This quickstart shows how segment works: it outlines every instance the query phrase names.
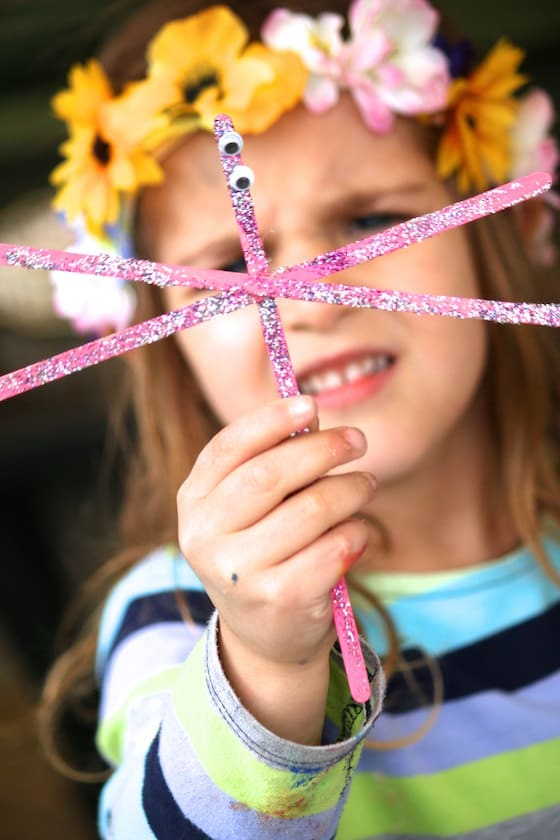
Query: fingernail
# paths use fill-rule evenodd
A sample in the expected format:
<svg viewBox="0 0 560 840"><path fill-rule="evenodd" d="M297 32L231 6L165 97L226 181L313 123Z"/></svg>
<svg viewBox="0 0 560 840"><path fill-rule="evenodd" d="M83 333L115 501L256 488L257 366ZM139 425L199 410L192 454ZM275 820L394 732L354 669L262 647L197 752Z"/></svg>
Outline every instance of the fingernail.
<svg viewBox="0 0 560 840"><path fill-rule="evenodd" d="M342 434L344 438L353 450L361 451L365 449L366 441L364 435L358 428L348 427L343 430Z"/></svg>
<svg viewBox="0 0 560 840"><path fill-rule="evenodd" d="M367 547L367 541L358 552L352 552L345 557L342 564L341 575L344 576L354 565L360 558L364 553Z"/></svg>
<svg viewBox="0 0 560 840"><path fill-rule="evenodd" d="M374 489L377 489L377 480L376 478L372 473L368 472L363 472L363 474L370 483Z"/></svg>
<svg viewBox="0 0 560 840"><path fill-rule="evenodd" d="M291 415L299 419L311 417L315 414L315 403L312 397L305 395L301 395L290 400L288 406Z"/></svg>

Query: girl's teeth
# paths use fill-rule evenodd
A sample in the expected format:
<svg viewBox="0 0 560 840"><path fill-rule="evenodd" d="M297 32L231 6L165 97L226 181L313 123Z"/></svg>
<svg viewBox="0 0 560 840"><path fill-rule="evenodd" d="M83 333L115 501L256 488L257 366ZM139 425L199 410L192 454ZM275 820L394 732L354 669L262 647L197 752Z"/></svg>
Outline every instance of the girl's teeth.
<svg viewBox="0 0 560 840"><path fill-rule="evenodd" d="M324 373L322 385L324 390L331 390L341 386L344 382L343 374L338 372L332 371Z"/></svg>
<svg viewBox="0 0 560 840"><path fill-rule="evenodd" d="M301 386L301 392L308 394L318 394L323 391L334 390L342 385L354 382L365 376L376 373L386 368L391 360L386 356L370 356L358 361L351 361L341 370L314 374L302 381Z"/></svg>
<svg viewBox="0 0 560 840"><path fill-rule="evenodd" d="M349 364L345 371L345 375L346 381L350 383L356 381L364 375L364 365L359 363L354 362Z"/></svg>

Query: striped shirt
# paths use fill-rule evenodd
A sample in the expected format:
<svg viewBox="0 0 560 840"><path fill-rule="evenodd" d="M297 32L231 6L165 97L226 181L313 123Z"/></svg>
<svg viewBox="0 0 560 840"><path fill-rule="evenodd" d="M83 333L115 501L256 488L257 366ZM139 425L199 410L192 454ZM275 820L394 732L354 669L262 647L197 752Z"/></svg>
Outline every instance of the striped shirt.
<svg viewBox="0 0 560 840"><path fill-rule="evenodd" d="M126 575L109 596L101 622L97 667L102 696L97 742L100 752L115 769L101 794L100 831L103 838L177 840L181 838L315 840L364 840L368 838L461 838L475 840L526 838L549 840L560 836L560 593L527 550L521 549L495 562L448 573L365 575L360 583L381 596L395 623L402 648L402 665L388 682L383 712L375 723L386 688L375 650L384 655L387 642L378 616L359 595L353 601L369 644L363 647L372 684L372 702L364 707L351 702L338 653L333 651L323 744L314 748L288 742L267 731L240 705L221 669L216 642L216 615L197 578L174 547L154 552ZM548 540L545 545L556 568L560 570L560 545ZM180 598L187 602L193 622L184 623ZM443 687L443 700L433 707L438 685Z"/></svg>

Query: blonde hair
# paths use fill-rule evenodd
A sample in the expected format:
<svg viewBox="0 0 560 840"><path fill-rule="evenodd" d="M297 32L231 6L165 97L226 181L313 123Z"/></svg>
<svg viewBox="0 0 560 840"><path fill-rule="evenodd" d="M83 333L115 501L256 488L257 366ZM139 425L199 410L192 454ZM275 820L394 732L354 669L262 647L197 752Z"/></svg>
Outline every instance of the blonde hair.
<svg viewBox="0 0 560 840"><path fill-rule="evenodd" d="M132 405L135 424L133 440L123 444L129 468L121 517L123 552L102 567L86 588L74 623L83 626L79 637L55 664L47 680L40 710L40 730L48 754L59 769L74 777L87 778L87 774L77 773L63 753L58 733L69 709L77 713L94 691L93 662L98 614L105 594L124 573L150 549L176 539L176 494L199 452L218 427L174 339L167 339L131 354L125 369L121 404L115 407L115 429L123 430L122 417ZM539 327L489 325L490 347L485 386L499 469L497 480L520 540L527 545L550 577L560 583L560 577L550 563L541 540L543 523L560 524L560 347L557 331ZM536 271L527 258L519 233L519 208L469 225L468 234L478 271L482 296L515 300L553 300L552 272ZM187 0L161 0L147 5L112 41L101 57L116 87L144 72L142 57L148 40L165 20L191 13L208 4ZM262 21L275 4L266 2L256 4L245 1L235 6L255 37ZM163 311L159 290L145 286L139 289L138 322ZM385 621L390 642L389 671L399 666L397 638L390 619L380 604L374 603ZM325 9L325 3L285 4L314 14ZM326 3L331 11L346 11L346 3ZM138 256L148 256L138 243Z"/></svg>

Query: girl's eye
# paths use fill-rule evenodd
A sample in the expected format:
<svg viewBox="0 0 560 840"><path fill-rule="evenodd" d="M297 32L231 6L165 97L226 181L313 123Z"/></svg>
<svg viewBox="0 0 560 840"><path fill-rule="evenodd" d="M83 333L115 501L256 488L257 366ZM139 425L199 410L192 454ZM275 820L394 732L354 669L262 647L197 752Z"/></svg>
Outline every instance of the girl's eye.
<svg viewBox="0 0 560 840"><path fill-rule="evenodd" d="M396 214L372 214L374 213L352 219L350 223L351 228L356 231L361 232L380 230L387 228L400 222L404 221L404 217Z"/></svg>
<svg viewBox="0 0 560 840"><path fill-rule="evenodd" d="M242 255L240 257L228 264L221 266L221 270L242 273L246 273L247 271L245 260Z"/></svg>

